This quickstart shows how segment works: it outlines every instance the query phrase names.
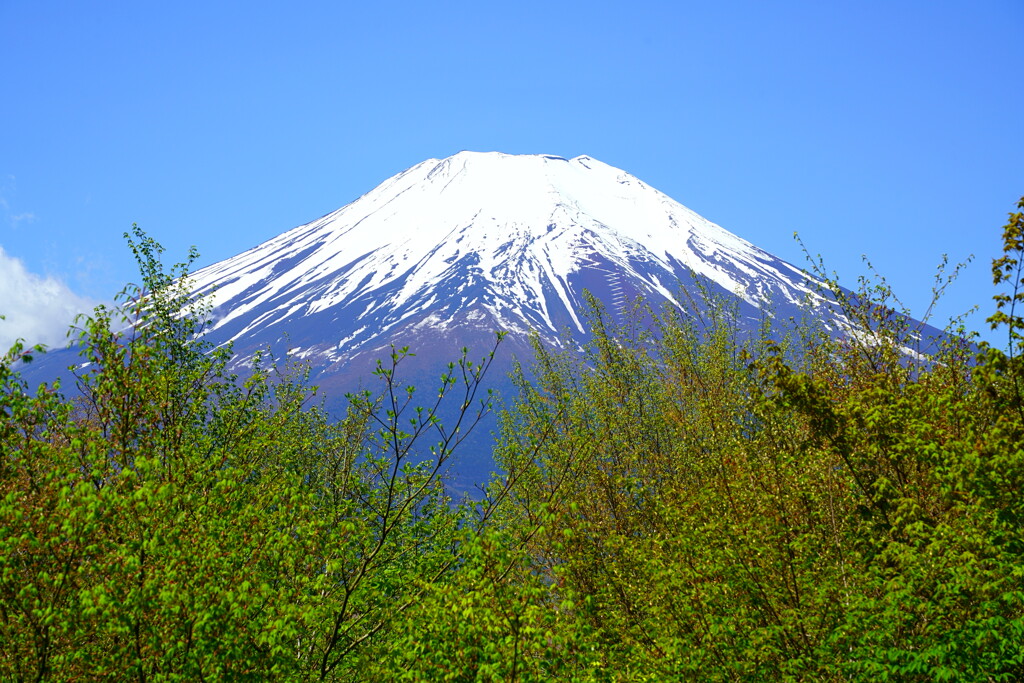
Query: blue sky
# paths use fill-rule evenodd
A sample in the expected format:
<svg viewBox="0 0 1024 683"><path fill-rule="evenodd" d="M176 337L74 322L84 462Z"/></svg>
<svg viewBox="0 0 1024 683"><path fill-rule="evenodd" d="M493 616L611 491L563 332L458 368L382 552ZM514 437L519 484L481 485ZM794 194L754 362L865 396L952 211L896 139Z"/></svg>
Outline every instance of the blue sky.
<svg viewBox="0 0 1024 683"><path fill-rule="evenodd" d="M987 316L993 290L989 263L1000 247L1000 227L1024 190L1024 4L1020 0L807 2L442 2L139 3L0 0L0 314L0 343L19 334L52 342L73 308L109 298L136 274L122 235L135 221L166 245L172 261L197 244L204 266L345 205L389 176L430 157L445 157L462 150L589 155L630 172L723 227L796 264L804 264L794 231L849 285L865 271L860 256L866 253L914 313L923 313L940 256L977 257L938 310L938 323L977 304Z"/></svg>

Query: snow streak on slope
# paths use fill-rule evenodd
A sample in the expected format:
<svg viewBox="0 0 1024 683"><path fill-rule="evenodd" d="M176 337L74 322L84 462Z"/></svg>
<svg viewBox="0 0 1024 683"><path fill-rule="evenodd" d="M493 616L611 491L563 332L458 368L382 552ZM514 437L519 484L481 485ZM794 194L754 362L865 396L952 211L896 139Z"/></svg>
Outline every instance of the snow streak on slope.
<svg viewBox="0 0 1024 683"><path fill-rule="evenodd" d="M398 330L440 333L453 326L555 333L567 327L581 332L582 288L607 287L605 302L620 305L638 295L670 300L692 271L756 308L764 301L796 303L810 292L800 271L708 221L629 174L584 155L570 160L554 156L463 152L443 160L431 159L400 173L340 210L287 232L248 251L195 273L195 287L204 294L216 291L213 331L228 339L290 335L298 344L314 344L325 357L336 359L376 344ZM296 339L294 329L307 329L315 320L318 332Z"/></svg>

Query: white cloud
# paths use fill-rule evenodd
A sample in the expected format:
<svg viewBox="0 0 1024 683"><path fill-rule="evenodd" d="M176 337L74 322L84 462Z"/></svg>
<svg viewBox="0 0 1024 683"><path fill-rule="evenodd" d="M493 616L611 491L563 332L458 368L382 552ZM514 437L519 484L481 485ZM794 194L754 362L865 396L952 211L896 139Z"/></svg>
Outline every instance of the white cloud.
<svg viewBox="0 0 1024 683"><path fill-rule="evenodd" d="M77 314L91 311L96 302L74 293L61 281L53 277L36 275L27 270L21 260L8 255L0 246L0 314L6 318L0 321L0 354L6 352L16 339L21 338L28 344L42 343L55 347L63 346L67 341L66 333Z"/></svg>

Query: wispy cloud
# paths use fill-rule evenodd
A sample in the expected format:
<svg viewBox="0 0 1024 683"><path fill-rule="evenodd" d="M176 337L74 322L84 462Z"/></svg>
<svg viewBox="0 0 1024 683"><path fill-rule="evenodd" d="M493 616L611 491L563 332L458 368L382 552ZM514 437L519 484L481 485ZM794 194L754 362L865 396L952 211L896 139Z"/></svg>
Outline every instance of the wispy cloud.
<svg viewBox="0 0 1024 683"><path fill-rule="evenodd" d="M31 223L35 221L36 217L33 213L29 212L26 212L10 216L10 220L14 228L18 227L18 224L23 222L26 223Z"/></svg>
<svg viewBox="0 0 1024 683"><path fill-rule="evenodd" d="M14 175L8 174L0 177L0 222L6 223L9 227L16 230L23 224L30 224L36 221L36 215L30 211L22 211L14 212L20 207L16 207L15 197L17 193L16 179Z"/></svg>
<svg viewBox="0 0 1024 683"><path fill-rule="evenodd" d="M20 259L8 255L0 246L0 314L6 318L0 321L0 353L5 352L19 337L29 344L43 343L52 346L60 346L66 343L66 333L77 314L90 311L96 302L76 294L64 283L55 277L38 275L28 271Z"/></svg>
<svg viewBox="0 0 1024 683"><path fill-rule="evenodd" d="M0 209L5 215L9 215L10 207L9 197L15 194L16 180L14 175L8 174L0 176Z"/></svg>
<svg viewBox="0 0 1024 683"><path fill-rule="evenodd" d="M27 224L34 222L36 218L35 214L31 212L22 211L16 214L13 212L11 200L16 193L16 181L15 176L9 174L4 176L0 176L0 222L6 223L11 229L18 229L20 224L24 223Z"/></svg>

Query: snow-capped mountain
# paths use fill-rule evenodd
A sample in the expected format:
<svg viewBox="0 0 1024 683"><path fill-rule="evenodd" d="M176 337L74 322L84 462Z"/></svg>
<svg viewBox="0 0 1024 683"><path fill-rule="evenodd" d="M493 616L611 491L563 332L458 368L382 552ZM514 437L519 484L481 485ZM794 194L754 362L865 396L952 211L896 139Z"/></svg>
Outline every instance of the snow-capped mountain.
<svg viewBox="0 0 1024 683"><path fill-rule="evenodd" d="M801 271L710 222L630 174L589 157L462 152L443 160L429 159L393 177L345 207L193 274L197 291L215 297L211 334L218 341L232 341L242 356L255 347L286 343L293 354L311 360L315 377L337 372L365 357L378 358L391 342L420 348L440 343L450 352L504 329L516 337L535 329L555 343L564 330L583 335L584 290L590 290L614 312L639 296L656 305L672 299L695 272L720 293L737 295L753 317L763 302L791 307L812 293Z"/></svg>
<svg viewBox="0 0 1024 683"><path fill-rule="evenodd" d="M500 387L514 353L528 361L527 333L537 331L548 344L581 343L587 332L584 317L587 290L618 316L639 297L655 308L673 304L696 277L712 294L734 299L754 330L765 312L782 319L803 313L808 303L829 327L842 334L843 320L800 270L706 220L630 174L589 157L462 152L443 160L429 159L393 177L343 208L192 274L193 291L213 305L206 338L216 344L232 343L239 372L258 349L305 360L333 410L341 410L346 391L376 387L369 371L395 347L408 346L417 354L399 379L429 391L464 346L475 361L493 348L495 331L510 332L488 383ZM486 426L475 445L458 453L456 489L469 490L486 479L491 467L491 443ZM31 382L47 381L74 361L73 350L48 354L24 373Z"/></svg>

